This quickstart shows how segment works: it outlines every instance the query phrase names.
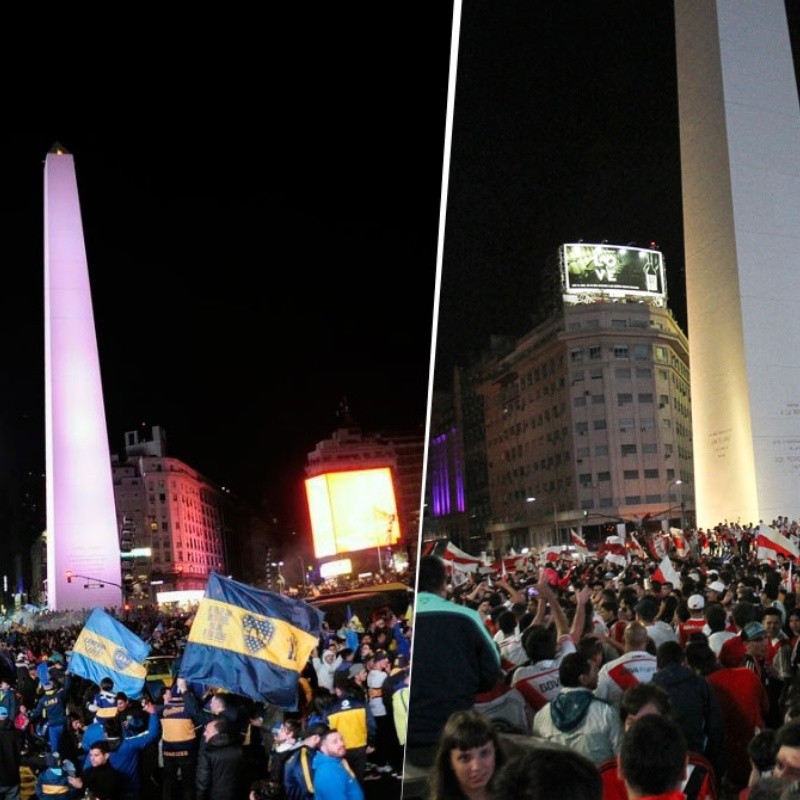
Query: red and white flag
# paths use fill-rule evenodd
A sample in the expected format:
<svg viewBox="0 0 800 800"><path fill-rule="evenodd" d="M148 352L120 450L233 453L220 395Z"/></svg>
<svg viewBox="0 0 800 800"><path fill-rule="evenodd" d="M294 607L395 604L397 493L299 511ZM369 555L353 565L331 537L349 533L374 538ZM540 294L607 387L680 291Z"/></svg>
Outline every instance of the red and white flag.
<svg viewBox="0 0 800 800"><path fill-rule="evenodd" d="M580 557L581 560L588 558L589 552L585 539L578 534L572 529L570 530L571 542L575 549L575 554Z"/></svg>
<svg viewBox="0 0 800 800"><path fill-rule="evenodd" d="M761 549L766 549L774 551L789 558L796 559L800 558L800 551L797 545L789 538L779 531L766 525L761 525L757 530L756 541L756 545L759 549L759 555Z"/></svg>
<svg viewBox="0 0 800 800"><path fill-rule="evenodd" d="M669 583L674 587L679 588L681 584L681 580L680 575L674 567L670 558L665 555L651 577L663 583Z"/></svg>
<svg viewBox="0 0 800 800"><path fill-rule="evenodd" d="M619 536L607 536L605 542L598 547L598 556L609 562L623 567L627 566L628 560L627 549Z"/></svg>

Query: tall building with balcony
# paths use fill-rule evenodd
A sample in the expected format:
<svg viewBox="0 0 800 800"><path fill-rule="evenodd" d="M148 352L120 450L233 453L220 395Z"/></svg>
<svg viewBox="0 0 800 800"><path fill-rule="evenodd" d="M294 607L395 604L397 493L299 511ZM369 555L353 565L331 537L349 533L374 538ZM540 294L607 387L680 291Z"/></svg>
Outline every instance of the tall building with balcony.
<svg viewBox="0 0 800 800"><path fill-rule="evenodd" d="M269 525L247 510L244 503L179 459L168 456L164 431L156 425L148 432L133 431L125 433L125 457L112 456L112 470L124 583L132 600L148 601L155 598L153 586L163 590L204 589L211 571L233 575L236 579L253 584L264 582L265 560L270 538Z"/></svg>
<svg viewBox="0 0 800 800"><path fill-rule="evenodd" d="M569 542L569 529L600 538L608 526L647 521L662 525L688 523L694 513L688 342L667 307L662 266L658 280L621 276L612 285L592 286L596 278L568 276L566 258L562 258L562 299L539 324L513 344L457 372L469 376L469 382L454 382L453 409L480 408L483 430L481 447L473 446L473 459L479 460L482 446L486 483L472 477L478 491L472 493L467 479L463 515L468 519L483 518L483 531L471 537L470 551L518 549ZM425 538L432 538L436 510L431 511L431 488L441 476L434 461L429 460ZM454 411L450 435L468 439L468 420ZM605 258L621 250L620 263L626 265L624 248L601 248ZM643 251L647 264L661 260L657 251ZM432 428L431 454L440 431ZM432 421L446 418L446 413L433 411ZM480 473L475 463L471 465L474 477Z"/></svg>

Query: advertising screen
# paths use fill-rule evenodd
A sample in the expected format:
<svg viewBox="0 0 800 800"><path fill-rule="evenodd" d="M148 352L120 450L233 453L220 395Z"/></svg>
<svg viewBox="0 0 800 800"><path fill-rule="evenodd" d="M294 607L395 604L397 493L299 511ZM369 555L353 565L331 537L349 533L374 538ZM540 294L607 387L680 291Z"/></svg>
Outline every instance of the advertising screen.
<svg viewBox="0 0 800 800"><path fill-rule="evenodd" d="M391 470L383 468L326 473L306 480L305 485L312 530L315 554L317 558L375 547L385 547L396 543L401 536Z"/></svg>
<svg viewBox="0 0 800 800"><path fill-rule="evenodd" d="M658 305L664 305L666 298L666 290L663 255L657 250L615 245L578 243L562 245L562 270L565 302L578 302L604 296L646 298Z"/></svg>

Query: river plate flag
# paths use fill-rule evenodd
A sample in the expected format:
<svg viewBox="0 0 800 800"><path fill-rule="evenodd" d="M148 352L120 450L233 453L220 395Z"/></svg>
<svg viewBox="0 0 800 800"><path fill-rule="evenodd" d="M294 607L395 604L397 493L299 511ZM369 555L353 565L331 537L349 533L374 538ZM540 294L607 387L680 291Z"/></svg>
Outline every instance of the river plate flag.
<svg viewBox="0 0 800 800"><path fill-rule="evenodd" d="M319 642L324 612L307 603L276 593L258 589L212 572L194 618L178 673L188 681L216 687L290 711L297 711L299 676Z"/></svg>
<svg viewBox="0 0 800 800"><path fill-rule="evenodd" d="M125 692L132 700L141 697L146 677L146 669L143 663L152 649L122 623L102 609L96 608L90 614L74 645L69 662L69 672L97 684L106 676L113 680L115 692Z"/></svg>

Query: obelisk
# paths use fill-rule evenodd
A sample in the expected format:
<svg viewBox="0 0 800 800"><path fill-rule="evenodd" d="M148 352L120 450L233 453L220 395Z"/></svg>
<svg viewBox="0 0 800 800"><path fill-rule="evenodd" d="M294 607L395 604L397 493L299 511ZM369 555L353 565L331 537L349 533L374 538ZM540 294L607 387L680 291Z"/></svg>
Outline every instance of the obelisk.
<svg viewBox="0 0 800 800"><path fill-rule="evenodd" d="M800 212L800 108L784 1L675 0L676 42L685 251L688 335L690 355L694 475L698 526L707 527L724 520L767 524L780 515L800 515Z"/></svg>
<svg viewBox="0 0 800 800"><path fill-rule="evenodd" d="M45 411L48 608L57 610L120 606L122 600L120 554L103 393L79 197L73 156L58 144L46 156L44 171Z"/></svg>

